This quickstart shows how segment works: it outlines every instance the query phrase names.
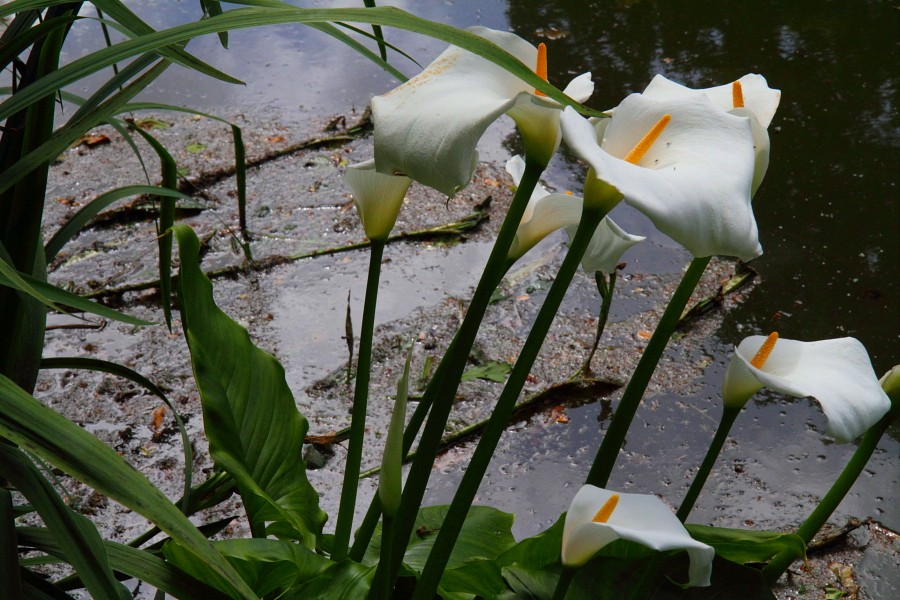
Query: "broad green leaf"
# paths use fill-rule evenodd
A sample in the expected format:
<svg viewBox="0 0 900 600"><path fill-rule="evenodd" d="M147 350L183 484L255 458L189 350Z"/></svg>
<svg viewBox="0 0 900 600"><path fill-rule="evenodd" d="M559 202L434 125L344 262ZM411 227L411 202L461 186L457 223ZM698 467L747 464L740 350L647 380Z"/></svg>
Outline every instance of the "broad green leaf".
<svg viewBox="0 0 900 600"><path fill-rule="evenodd" d="M505 381L508 374L512 369L510 364L490 361L481 365L473 367L464 372L460 381L471 381L477 379L483 379L501 383Z"/></svg>
<svg viewBox="0 0 900 600"><path fill-rule="evenodd" d="M147 326L155 323L125 314L64 290L46 282L19 272L11 272L7 269L8 265L0 258L0 285L7 286L26 293L40 300L49 306L56 308L56 304L62 305L110 319L134 325Z"/></svg>
<svg viewBox="0 0 900 600"><path fill-rule="evenodd" d="M255 598L252 592L223 557L217 553L210 543L184 515L142 474L132 467L117 453L77 425L43 405L3 375L0 375L0 434L31 453L54 465L108 497L151 520L165 532L210 564L227 582L226 592L240 598Z"/></svg>
<svg viewBox="0 0 900 600"><path fill-rule="evenodd" d="M181 267L177 285L183 324L202 404L206 434L210 443L210 453L218 467L234 477L244 501L254 537L263 537L267 534L296 539L312 549L327 517L318 505L318 495L309 482L301 456L303 440L308 428L307 422L297 409L284 375L284 369L276 359L253 344L246 330L231 319L215 305L211 283L199 267L199 240L190 227L177 224L173 229L178 241Z"/></svg>
<svg viewBox="0 0 900 600"><path fill-rule="evenodd" d="M537 570L553 563L559 563L561 551L562 536L565 520L564 513L550 528L532 537L524 539L498 557L497 562L502 566L518 563L523 567Z"/></svg>
<svg viewBox="0 0 900 600"><path fill-rule="evenodd" d="M52 261L64 245L79 233L92 218L117 201L137 195L154 195L185 199L189 200L191 197L178 191L162 187L142 185L131 185L111 190L97 197L84 206L59 229L48 242L45 247L45 255L48 263Z"/></svg>
<svg viewBox="0 0 900 600"><path fill-rule="evenodd" d="M0 104L0 119L4 119L36 100L102 69L144 52L153 52L170 45L183 42L201 35L236 29L287 23L310 24L344 21L385 25L412 31L445 41L484 57L522 79L526 83L544 92L550 97L565 105L572 105L585 114L600 116L598 112L579 105L553 86L535 74L533 70L494 44L474 34L443 24L420 18L394 7L314 9L285 7L281 8L261 7L229 10L220 15L157 32L144 34L73 61L17 93ZM5 12L0 8L0 17Z"/></svg>
<svg viewBox="0 0 900 600"><path fill-rule="evenodd" d="M714 547L717 555L738 564L757 563L763 563L768 561L778 554L785 551L791 552L795 556L805 556L806 546L801 538L797 534L771 531L761 531L734 529L688 524L686 527L692 538Z"/></svg>
<svg viewBox="0 0 900 600"><path fill-rule="evenodd" d="M460 568L475 560L486 560L493 561L516 545L511 530L514 516L491 507L476 505L471 507L469 514L460 532L459 537L447 564L447 571L459 569L454 576L454 582L463 581L481 569L487 568L494 571L493 567L482 565L474 566L471 571ZM448 509L447 505L421 508L415 523L416 527L410 539L403 561L404 567L417 576L423 570L429 553ZM376 564L380 554L381 538L379 525L362 562L370 566Z"/></svg>
<svg viewBox="0 0 900 600"><path fill-rule="evenodd" d="M146 377L127 367L113 362L85 357L54 357L52 358L43 358L40 365L40 369L84 369L108 373L133 381L161 399L172 412L181 436L184 459L184 474L183 495L180 503L183 513L187 514L190 507L190 497L193 467L193 450L182 417L175 407L158 386Z"/></svg>
<svg viewBox="0 0 900 600"><path fill-rule="evenodd" d="M88 590L95 598L129 600L131 596L127 589L116 581L109 563L102 540L93 523L66 506L53 487L43 476L29 458L19 449L3 442L0 446L0 476L9 482L32 503Z"/></svg>
<svg viewBox="0 0 900 600"><path fill-rule="evenodd" d="M216 549L229 560L242 577L254 590L259 597L264 597L278 590L283 590L302 585L312 580L332 565L331 561L309 549L295 543L273 539L251 538L226 540L214 542ZM197 578L202 580L210 575L209 568L184 550L180 545L168 543L162 549L169 560Z"/></svg>
<svg viewBox="0 0 900 600"><path fill-rule="evenodd" d="M475 598L494 598L503 592L507 587L502 576L500 567L495 560L487 559L474 559L456 568L446 569L442 576L440 585L438 589L440 596L445 600L469 600Z"/></svg>
<svg viewBox="0 0 900 600"><path fill-rule="evenodd" d="M149 552L110 541L103 541L105 550L113 570L145 582L160 590L179 598L202 598L206 600L216 600L229 598L222 593ZM28 527L17 528L17 535L21 544L61 558L69 563L69 558L61 544L55 539L50 530L44 528ZM72 589L69 585L65 588Z"/></svg>
<svg viewBox="0 0 900 600"><path fill-rule="evenodd" d="M362 565L348 560L338 564L334 564L315 578L292 589L281 596L281 600L306 600L314 598L318 600L353 600L366 598L375 572L375 567Z"/></svg>

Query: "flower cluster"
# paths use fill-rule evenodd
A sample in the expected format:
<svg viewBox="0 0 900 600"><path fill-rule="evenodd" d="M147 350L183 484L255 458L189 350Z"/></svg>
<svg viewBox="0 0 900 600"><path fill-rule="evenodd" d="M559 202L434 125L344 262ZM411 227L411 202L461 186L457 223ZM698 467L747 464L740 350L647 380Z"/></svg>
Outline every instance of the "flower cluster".
<svg viewBox="0 0 900 600"><path fill-rule="evenodd" d="M375 159L348 169L346 176L369 238L386 241L411 179L451 196L467 185L478 161L476 146L487 127L504 113L513 118L524 141L525 157L512 157L505 168L519 187L530 164L544 169L562 141L588 166L583 195L547 192L533 176L514 236L505 255L510 265L556 229L566 229L571 240L588 212L598 217L581 260L586 271L611 274L625 251L643 238L626 233L605 215L622 202L646 215L659 231L676 241L698 259L719 255L751 260L763 254L752 202L769 166L770 144L767 130L780 101L780 91L769 87L762 75L748 74L729 84L693 90L657 75L642 93L631 94L599 118L585 118L572 106L562 106L487 59L451 46L419 75L372 102L375 131ZM751 336L740 343L726 373L723 394L725 409L738 410L762 386L797 397L815 396L828 418L828 433L843 442L858 438L887 412L891 403L878 382L864 348L856 339L848 338L806 343L773 337ZM714 548L692 538L678 517L659 498L650 495L618 493L587 484L574 496L565 521L559 560L566 569L579 568L615 539L628 540L658 551L685 549L690 559L688 586L709 586ZM532 45L513 34L477 27L468 30L503 48L546 80L546 47ZM589 72L574 79L563 91L575 104L585 101L594 91ZM397 498L384 497L384 503L396 511Z"/></svg>

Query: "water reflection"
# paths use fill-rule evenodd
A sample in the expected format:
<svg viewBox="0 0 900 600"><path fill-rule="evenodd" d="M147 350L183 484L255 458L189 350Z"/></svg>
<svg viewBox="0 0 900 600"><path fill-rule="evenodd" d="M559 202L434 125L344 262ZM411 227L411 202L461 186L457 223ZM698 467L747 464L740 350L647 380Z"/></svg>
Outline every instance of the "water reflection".
<svg viewBox="0 0 900 600"><path fill-rule="evenodd" d="M878 373L885 371L900 358L896 353L900 336L900 269L900 209L897 202L898 148L900 137L895 7L879 2L690 2L596 2L512 0L507 11L511 28L526 39L548 38L552 70L561 82L573 74L591 70L598 85L590 105L603 109L614 105L626 94L642 90L656 72L695 88L725 83L747 72L763 72L772 86L783 90L783 102L771 129L773 162L754 205L766 254L755 263L764 280L747 302L728 316L722 335L734 343L747 333L775 329L801 340L851 335L860 338L869 350Z"/></svg>

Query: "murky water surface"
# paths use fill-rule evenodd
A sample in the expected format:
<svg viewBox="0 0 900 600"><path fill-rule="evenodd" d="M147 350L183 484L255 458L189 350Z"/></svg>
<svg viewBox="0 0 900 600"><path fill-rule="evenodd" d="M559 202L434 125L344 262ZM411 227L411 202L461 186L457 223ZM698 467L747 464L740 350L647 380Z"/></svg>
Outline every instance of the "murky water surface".
<svg viewBox="0 0 900 600"><path fill-rule="evenodd" d="M656 72L695 88L727 83L748 72L762 73L784 96L772 127L772 164L754 204L765 254L753 263L762 279L744 302L727 313L720 330L701 345L709 366L689 398L662 392L641 413L625 450L631 460L614 473L612 484L630 491L667 493L652 486L684 487L718 419L717 393L727 355L742 336L778 330L784 337L810 340L850 335L866 344L878 374L900 360L900 213L897 184L900 119L898 109L897 10L887 2L561 2L468 0L452 2L394 2L421 16L460 26L477 24L513 30L524 38L549 45L551 79L560 87L573 75L592 70L597 90L589 105L605 110L646 85ZM321 34L294 25L230 33L230 51L222 50L214 36L194 41L187 49L248 83L246 87L228 86L173 67L148 94L151 99L213 110L267 114L282 122L347 112L395 85L389 76ZM780 526L802 518L849 456L854 446L836 446L823 438L824 418L813 402L760 394L742 415L711 479L710 492L699 501L695 519L731 525ZM482 490L498 504L521 514L517 532L530 534L546 525L546 515L561 511L582 479L609 413L594 404L570 410L565 436L531 427L513 428ZM474 281L464 264L483 261L483 247L461 247L449 261L420 252L411 264L387 266L379 320L384 323L449 294L461 295ZM842 506L839 515L873 516L897 530L897 431L882 443L873 464ZM640 216L621 205L613 215L626 230L652 238L625 257L634 271L676 273L689 258ZM303 294L329 295L330 286L345 290L357 273L325 261L304 264L282 288L276 322L303 309ZM296 360L314 364L320 350L302 349L301 339L326 340L315 328L340 326L342 311L338 308L301 330L277 334ZM130 2L157 28L195 18L196 2ZM518 144L508 121L499 123L482 143L482 158L502 161ZM412 34L387 30L388 39L426 65L444 45ZM545 178L560 189L579 189L583 170L568 156L556 160ZM768 512L745 508L729 482L749 475L756 487L742 491L758 500L777 495ZM433 500L447 501L459 474L451 469L433 492ZM333 367L327 365L289 375L297 387L307 384ZM429 284L416 293L406 282L416 268L429 272ZM86 49L97 31L81 23L74 33ZM306 6L359 6L359 1L295 3ZM401 58L396 66L412 75L418 67ZM328 342L338 354L341 342L333 337ZM686 419L683 403L698 421ZM548 485L566 492L545 494Z"/></svg>

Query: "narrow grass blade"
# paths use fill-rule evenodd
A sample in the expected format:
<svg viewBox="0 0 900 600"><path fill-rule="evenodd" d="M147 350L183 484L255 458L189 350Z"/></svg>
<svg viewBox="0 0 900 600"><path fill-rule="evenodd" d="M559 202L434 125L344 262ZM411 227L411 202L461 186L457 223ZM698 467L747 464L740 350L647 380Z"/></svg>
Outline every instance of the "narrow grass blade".
<svg viewBox="0 0 900 600"><path fill-rule="evenodd" d="M33 504L57 542L67 555L68 561L75 569L87 589L94 597L127 600L131 598L130 594L114 577L100 536L92 522L68 508L48 481L43 477L36 467L22 451L8 444L0 444L0 474L9 481Z"/></svg>
<svg viewBox="0 0 900 600"><path fill-rule="evenodd" d="M191 443L181 416L175 407L158 386L149 379L137 372L125 366L109 361L84 357L55 357L42 359L40 369L82 369L108 373L127 379L143 387L148 391L161 399L172 412L181 436L184 456L184 474L183 495L180 503L182 512L187 515L191 501L191 486L193 470L193 455Z"/></svg>
<svg viewBox="0 0 900 600"><path fill-rule="evenodd" d="M206 600L223 600L229 598L216 589L196 579L152 553L109 541L103 541L111 568L115 571L142 581L177 598L202 598ZM19 527L16 532L21 545L34 548L65 560L70 560L65 550L48 529L33 527Z"/></svg>
<svg viewBox="0 0 900 600"><path fill-rule="evenodd" d="M110 319L134 325L145 326L155 324L152 322L137 318L107 307L57 287L45 281L14 271L10 271L6 262L0 259L0 286L6 286L23 292L33 297L54 310L62 310L59 305L67 306L77 310L86 312Z"/></svg>
<svg viewBox="0 0 900 600"><path fill-rule="evenodd" d="M159 203L159 214L157 227L159 260L160 288L161 301L166 323L171 332L172 326L171 303L172 288L171 283L172 237L168 232L174 223L175 203L174 198L166 195L160 195L156 198ZM140 128L134 128L151 147L158 156L161 166L161 180L162 187L172 190L177 190L177 164L166 148L147 132Z"/></svg>
<svg viewBox="0 0 900 600"><path fill-rule="evenodd" d="M45 246L45 255L48 263L52 262L64 245L77 235L90 221L102 211L114 203L127 198L140 195L151 195L175 198L190 199L190 196L174 190L156 186L140 185L134 185L115 189L98 196L83 207L64 224L53 236Z"/></svg>
<svg viewBox="0 0 900 600"><path fill-rule="evenodd" d="M222 591L240 598L255 598L253 592L203 535L158 489L114 451L85 430L45 406L4 376L0 375L0 434L29 452L58 467L101 493L151 520L164 531L210 565L228 584Z"/></svg>

